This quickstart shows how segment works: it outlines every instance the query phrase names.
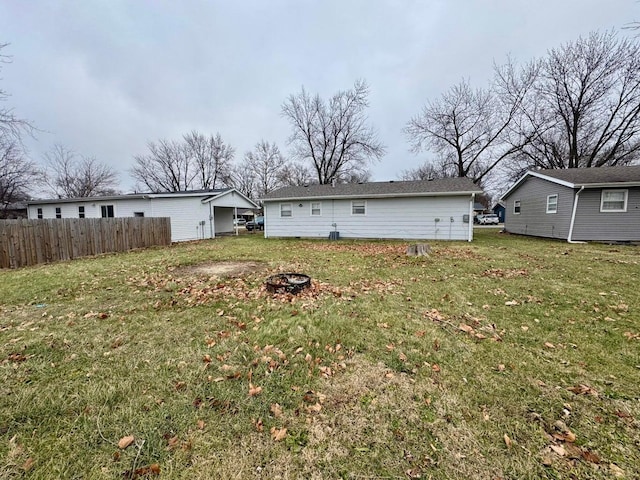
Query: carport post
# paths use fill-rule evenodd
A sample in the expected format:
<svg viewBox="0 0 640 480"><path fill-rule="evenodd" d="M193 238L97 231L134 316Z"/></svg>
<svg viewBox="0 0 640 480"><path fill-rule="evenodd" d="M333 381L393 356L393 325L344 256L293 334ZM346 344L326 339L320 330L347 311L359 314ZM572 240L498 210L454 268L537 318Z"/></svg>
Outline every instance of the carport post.
<svg viewBox="0 0 640 480"><path fill-rule="evenodd" d="M234 214L235 232L237 237L239 233L239 230L238 232L239 226L237 220L238 220L237 215L237 207L234 207Z"/></svg>

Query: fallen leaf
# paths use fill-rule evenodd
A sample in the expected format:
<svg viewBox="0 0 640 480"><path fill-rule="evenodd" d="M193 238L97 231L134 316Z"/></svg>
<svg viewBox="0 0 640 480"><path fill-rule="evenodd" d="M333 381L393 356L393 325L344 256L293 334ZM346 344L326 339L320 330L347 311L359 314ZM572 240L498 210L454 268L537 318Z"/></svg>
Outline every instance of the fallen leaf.
<svg viewBox="0 0 640 480"><path fill-rule="evenodd" d="M437 364L433 364L431 368L432 368L432 371L437 373L441 371L441 369L439 365Z"/></svg>
<svg viewBox="0 0 640 480"><path fill-rule="evenodd" d="M583 450L581 456L582 454L582 458L589 462L596 464L599 464L601 460L600 461L600 457L596 454L592 452L587 450Z"/></svg>
<svg viewBox="0 0 640 480"><path fill-rule="evenodd" d="M510 301L505 302L505 306L516 306L520 304L517 301L513 300L512 300Z"/></svg>
<svg viewBox="0 0 640 480"><path fill-rule="evenodd" d="M623 469L612 463L609 466L610 469L612 474L617 477L624 477L625 475L625 473Z"/></svg>
<svg viewBox="0 0 640 480"><path fill-rule="evenodd" d="M497 371L502 372L504 372L506 367L505 366L504 364L499 364L497 367Z"/></svg>
<svg viewBox="0 0 640 480"><path fill-rule="evenodd" d="M23 464L22 466L22 470L23 470L26 472L28 472L33 466L35 462L33 458L29 457Z"/></svg>
<svg viewBox="0 0 640 480"><path fill-rule="evenodd" d="M254 385L250 383L249 386L249 396L255 396L259 395L262 391L262 387L258 386L254 386Z"/></svg>
<svg viewBox="0 0 640 480"><path fill-rule="evenodd" d="M471 333L473 332L473 328L472 327L464 323L459 325L459 329L467 333Z"/></svg>
<svg viewBox="0 0 640 480"><path fill-rule="evenodd" d="M258 432L262 432L264 428L263 422L261 418L254 420L252 422L254 426Z"/></svg>
<svg viewBox="0 0 640 480"><path fill-rule="evenodd" d="M197 422L197 427L199 430L203 430L206 424L205 423L202 419L199 419Z"/></svg>
<svg viewBox="0 0 640 480"><path fill-rule="evenodd" d="M511 441L510 437L506 434L503 435L504 442L508 449L511 449L513 444L512 439Z"/></svg>
<svg viewBox="0 0 640 480"><path fill-rule="evenodd" d="M287 432L287 428L278 429L274 427L273 426L270 430L271 435L273 440L275 441L279 441L283 440L286 436Z"/></svg>
<svg viewBox="0 0 640 480"><path fill-rule="evenodd" d="M572 387L567 388L567 390L572 392L577 395L587 395L598 396L598 393L592 388L586 385L582 384L579 384Z"/></svg>
<svg viewBox="0 0 640 480"><path fill-rule="evenodd" d="M133 435L129 435L121 438L118 443L118 447L121 449L125 449L133 443L135 439Z"/></svg>
<svg viewBox="0 0 640 480"><path fill-rule="evenodd" d="M306 407L306 410L310 413L318 413L322 410L322 406L320 403L316 403L316 404Z"/></svg>
<svg viewBox="0 0 640 480"><path fill-rule="evenodd" d="M562 446L558 445L550 445L550 448L556 453L561 456L566 456L566 451Z"/></svg>
<svg viewBox="0 0 640 480"><path fill-rule="evenodd" d="M278 418L282 416L283 412L282 407L277 403L273 403L275 404L271 404L270 409L271 413L273 414L275 418Z"/></svg>
<svg viewBox="0 0 640 480"><path fill-rule="evenodd" d="M555 345L549 342L545 342L544 345L546 347L551 349L555 349L556 348Z"/></svg>

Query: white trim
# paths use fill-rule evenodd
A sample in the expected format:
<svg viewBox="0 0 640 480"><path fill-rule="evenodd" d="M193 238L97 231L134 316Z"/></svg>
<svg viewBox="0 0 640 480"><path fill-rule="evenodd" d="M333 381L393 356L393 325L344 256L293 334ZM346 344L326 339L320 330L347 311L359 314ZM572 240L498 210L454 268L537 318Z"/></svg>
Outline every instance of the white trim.
<svg viewBox="0 0 640 480"><path fill-rule="evenodd" d="M521 213L521 200L514 200L513 210L513 214L516 215L520 215ZM517 204L519 211L516 211L516 202L518 205Z"/></svg>
<svg viewBox="0 0 640 480"><path fill-rule="evenodd" d="M321 217L322 215L322 201L319 201L315 202L311 201L310 204L310 216L316 217L319 216ZM316 215L313 214L314 210L313 206L314 204L318 204L319 206L317 209L320 213Z"/></svg>
<svg viewBox="0 0 640 480"><path fill-rule="evenodd" d="M117 218L116 208L116 204L104 202L105 203L97 203L100 213L100 217L97 218ZM111 206L113 210L113 217L103 217L102 214L102 209L103 205L105 207Z"/></svg>
<svg viewBox="0 0 640 480"><path fill-rule="evenodd" d="M546 212L548 214L556 214L558 211L558 194L547 195ZM554 202L555 209L551 210L550 207L550 199L552 198L555 197L555 204Z"/></svg>
<svg viewBox="0 0 640 480"><path fill-rule="evenodd" d="M352 200L351 203L351 216L366 216L367 214L367 200ZM362 202L362 207L364 208L364 212L362 213L354 213L354 202Z"/></svg>
<svg viewBox="0 0 640 480"><path fill-rule="evenodd" d="M628 202L628 189L603 189L601 192L600 213L622 213L627 212ZM623 193L624 198L623 199L623 209L604 209L604 198L605 192L619 192Z"/></svg>
<svg viewBox="0 0 640 480"><path fill-rule="evenodd" d="M288 203L280 203L279 207L280 217L281 218L292 218L293 216L293 209L292 205L294 205L290 202ZM289 207L289 215L283 215L283 211L282 207L286 205L290 206Z"/></svg>

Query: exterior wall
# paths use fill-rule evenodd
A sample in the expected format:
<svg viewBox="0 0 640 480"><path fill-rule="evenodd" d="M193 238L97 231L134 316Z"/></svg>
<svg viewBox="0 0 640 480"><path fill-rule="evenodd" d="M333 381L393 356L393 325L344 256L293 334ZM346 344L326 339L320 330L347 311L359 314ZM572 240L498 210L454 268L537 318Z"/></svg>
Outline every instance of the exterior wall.
<svg viewBox="0 0 640 480"><path fill-rule="evenodd" d="M216 234L234 232L233 221L233 215L234 209L226 207L214 207L214 226Z"/></svg>
<svg viewBox="0 0 640 480"><path fill-rule="evenodd" d="M366 215L352 215L351 203L353 199L317 200L265 201L265 237L287 237L328 238L331 231L337 230L342 238L420 239L457 240L469 240L469 223L463 223L463 215L469 215L471 196L437 196L432 197L420 197L357 199L366 201ZM292 207L292 217L280 217L280 207L281 203L290 203ZM321 202L321 216L311 216L311 202Z"/></svg>
<svg viewBox="0 0 640 480"><path fill-rule="evenodd" d="M602 189L585 189L580 193L572 238L573 240L592 241L640 241L640 188L628 188L627 207L627 212L600 212Z"/></svg>
<svg viewBox="0 0 640 480"><path fill-rule="evenodd" d="M114 217L133 217L135 212L143 212L145 217L171 217L171 223L172 241L185 241L212 237L211 224L209 220L209 205L201 203L202 197L183 197L181 198L128 199L122 199L99 201L94 200L63 203L46 203L29 205L28 212L29 218L37 219L37 208L43 208L43 218L47 219L56 218L55 209L61 208L62 218L78 218L78 207L82 204L85 208L85 218L101 218L101 205L114 205ZM204 227L200 225L201 220L205 222Z"/></svg>
<svg viewBox="0 0 640 480"><path fill-rule="evenodd" d="M505 221L504 225L505 231L512 233L552 238L567 239L569 231L574 199L574 189L534 177L528 177L523 183L504 200L505 206ZM558 194L558 202L557 213L546 213L547 196ZM514 214L514 203L519 200L521 207L520 214Z"/></svg>

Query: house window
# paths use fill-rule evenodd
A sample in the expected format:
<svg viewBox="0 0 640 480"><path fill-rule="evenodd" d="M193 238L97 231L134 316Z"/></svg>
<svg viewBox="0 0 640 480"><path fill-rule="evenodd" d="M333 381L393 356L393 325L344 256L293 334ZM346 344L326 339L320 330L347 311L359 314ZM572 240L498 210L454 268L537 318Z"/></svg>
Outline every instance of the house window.
<svg viewBox="0 0 640 480"><path fill-rule="evenodd" d="M112 205L102 205L101 208L101 217L104 218L113 218L114 216L114 206Z"/></svg>
<svg viewBox="0 0 640 480"><path fill-rule="evenodd" d="M134 217L144 217L144 212L134 212Z"/></svg>
<svg viewBox="0 0 640 480"><path fill-rule="evenodd" d="M55 210L55 217L58 218L62 218L61 209L61 207L56 207Z"/></svg>
<svg viewBox="0 0 640 480"><path fill-rule="evenodd" d="M79 206L78 209L78 217L81 218L85 218L85 207L83 206Z"/></svg>
<svg viewBox="0 0 640 480"><path fill-rule="evenodd" d="M292 215L292 204L288 203L284 204L280 204L280 216L283 217L291 217Z"/></svg>
<svg viewBox="0 0 640 480"><path fill-rule="evenodd" d="M321 202L311 202L311 216L321 216Z"/></svg>
<svg viewBox="0 0 640 480"><path fill-rule="evenodd" d="M602 190L601 199L601 205L600 212L626 212L627 208L628 190L616 189L618 190Z"/></svg>
<svg viewBox="0 0 640 480"><path fill-rule="evenodd" d="M548 214L553 213L557 213L558 201L558 194L553 194L555 195L551 195L547 196L547 200L546 213Z"/></svg>
<svg viewBox="0 0 640 480"><path fill-rule="evenodd" d="M39 219L43 219L43 209L41 208L37 208L37 218Z"/></svg>
<svg viewBox="0 0 640 480"><path fill-rule="evenodd" d="M521 212L521 201L519 200L515 200L514 203L514 214L520 214Z"/></svg>
<svg viewBox="0 0 640 480"><path fill-rule="evenodd" d="M352 210L352 215L365 215L366 213L366 201L362 200L357 200L359 201L353 201L351 202Z"/></svg>

